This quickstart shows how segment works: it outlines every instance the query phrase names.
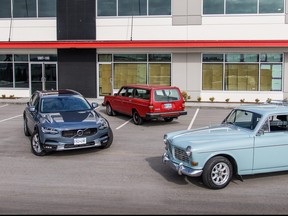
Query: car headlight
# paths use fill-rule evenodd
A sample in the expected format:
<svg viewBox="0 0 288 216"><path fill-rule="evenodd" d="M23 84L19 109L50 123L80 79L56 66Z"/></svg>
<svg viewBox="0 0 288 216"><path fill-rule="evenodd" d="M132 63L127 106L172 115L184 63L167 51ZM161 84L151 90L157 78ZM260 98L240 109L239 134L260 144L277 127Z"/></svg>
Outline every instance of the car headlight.
<svg viewBox="0 0 288 216"><path fill-rule="evenodd" d="M101 118L100 118L99 122L100 120L100 125L99 129L101 130L105 129L109 127L108 123L105 119Z"/></svg>
<svg viewBox="0 0 288 216"><path fill-rule="evenodd" d="M59 132L57 129L53 128L45 127L41 127L42 132L48 134L58 134Z"/></svg>
<svg viewBox="0 0 288 216"><path fill-rule="evenodd" d="M165 146L167 143L167 134L165 134L163 139Z"/></svg>
<svg viewBox="0 0 288 216"><path fill-rule="evenodd" d="M189 158L192 154L192 150L191 146L187 146L185 151L187 156L189 156Z"/></svg>

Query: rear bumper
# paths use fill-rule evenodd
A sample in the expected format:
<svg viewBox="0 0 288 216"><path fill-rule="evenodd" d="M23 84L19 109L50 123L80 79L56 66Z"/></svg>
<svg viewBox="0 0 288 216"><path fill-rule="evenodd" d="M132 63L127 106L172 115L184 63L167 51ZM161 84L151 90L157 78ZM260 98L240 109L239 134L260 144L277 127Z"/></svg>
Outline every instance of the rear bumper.
<svg viewBox="0 0 288 216"><path fill-rule="evenodd" d="M172 112L168 112L152 113L147 113L146 116L147 119L154 119L162 117L163 118L176 118L182 115L187 115L187 111L174 111Z"/></svg>

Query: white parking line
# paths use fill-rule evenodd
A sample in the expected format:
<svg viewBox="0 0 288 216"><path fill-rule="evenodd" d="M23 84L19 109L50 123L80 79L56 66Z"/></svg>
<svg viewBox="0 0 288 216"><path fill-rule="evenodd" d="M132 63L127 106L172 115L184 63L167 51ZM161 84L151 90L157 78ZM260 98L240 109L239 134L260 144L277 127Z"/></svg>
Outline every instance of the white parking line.
<svg viewBox="0 0 288 216"><path fill-rule="evenodd" d="M0 108L8 106L8 104L6 104L1 106L0 107Z"/></svg>
<svg viewBox="0 0 288 216"><path fill-rule="evenodd" d="M127 124L132 120L132 118L130 119L121 125L116 128L116 130L120 129L121 128Z"/></svg>
<svg viewBox="0 0 288 216"><path fill-rule="evenodd" d="M199 111L199 109L198 107L190 123L188 128L186 129L189 130L191 129L194 122Z"/></svg>
<svg viewBox="0 0 288 216"><path fill-rule="evenodd" d="M16 115L18 116L11 117L6 119L0 120L0 123L10 120L16 118L23 116L21 115Z"/></svg>

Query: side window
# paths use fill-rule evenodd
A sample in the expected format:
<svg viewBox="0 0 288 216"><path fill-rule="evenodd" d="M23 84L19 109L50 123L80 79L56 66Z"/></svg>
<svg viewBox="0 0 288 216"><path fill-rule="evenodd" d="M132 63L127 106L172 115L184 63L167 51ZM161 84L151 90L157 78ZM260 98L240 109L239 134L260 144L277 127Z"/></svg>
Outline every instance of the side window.
<svg viewBox="0 0 288 216"><path fill-rule="evenodd" d="M282 114L280 115L276 115L272 116L269 118L270 124L270 131L272 132L283 131L287 130L287 115L282 115Z"/></svg>
<svg viewBox="0 0 288 216"><path fill-rule="evenodd" d="M127 87L122 87L124 88L121 88L118 95L121 96L125 96L126 95Z"/></svg>
<svg viewBox="0 0 288 216"><path fill-rule="evenodd" d="M128 97L132 97L132 94L134 89L133 88L129 88L128 87L126 96Z"/></svg>
<svg viewBox="0 0 288 216"><path fill-rule="evenodd" d="M35 108L37 111L39 107L39 95L37 94L36 93L34 97L33 97L31 105L36 107Z"/></svg>

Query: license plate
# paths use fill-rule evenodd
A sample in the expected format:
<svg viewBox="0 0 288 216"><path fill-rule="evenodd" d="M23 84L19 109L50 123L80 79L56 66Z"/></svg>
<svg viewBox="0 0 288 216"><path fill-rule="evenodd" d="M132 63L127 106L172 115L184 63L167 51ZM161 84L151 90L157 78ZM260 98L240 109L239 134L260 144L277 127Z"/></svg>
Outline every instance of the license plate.
<svg viewBox="0 0 288 216"><path fill-rule="evenodd" d="M172 104L168 103L170 104L164 104L164 108L168 109L172 108Z"/></svg>
<svg viewBox="0 0 288 216"><path fill-rule="evenodd" d="M74 141L74 145L85 144L86 144L86 138L75 138Z"/></svg>

